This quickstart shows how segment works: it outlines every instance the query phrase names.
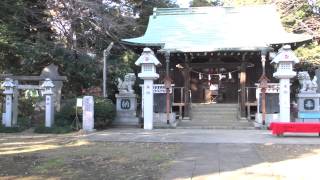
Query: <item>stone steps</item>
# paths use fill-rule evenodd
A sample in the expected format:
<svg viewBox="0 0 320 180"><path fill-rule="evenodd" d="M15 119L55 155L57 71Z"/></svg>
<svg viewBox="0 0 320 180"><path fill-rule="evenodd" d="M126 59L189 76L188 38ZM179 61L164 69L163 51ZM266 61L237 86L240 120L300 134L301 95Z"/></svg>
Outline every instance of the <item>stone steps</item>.
<svg viewBox="0 0 320 180"><path fill-rule="evenodd" d="M207 125L211 125L224 126L233 125L244 126L248 126L252 125L252 123L247 121L242 121L244 122L238 121L231 121L221 122L223 121L217 122L216 121L214 122L198 121L194 121L190 120L192 121L182 121L178 124L183 125L181 124L188 125L202 125L200 126Z"/></svg>
<svg viewBox="0 0 320 180"><path fill-rule="evenodd" d="M192 118L191 120L183 120L179 122L178 128L183 128L187 129L191 128L198 129L254 129L253 124L247 121L241 121L237 119L238 113L238 104L192 104L191 114Z"/></svg>

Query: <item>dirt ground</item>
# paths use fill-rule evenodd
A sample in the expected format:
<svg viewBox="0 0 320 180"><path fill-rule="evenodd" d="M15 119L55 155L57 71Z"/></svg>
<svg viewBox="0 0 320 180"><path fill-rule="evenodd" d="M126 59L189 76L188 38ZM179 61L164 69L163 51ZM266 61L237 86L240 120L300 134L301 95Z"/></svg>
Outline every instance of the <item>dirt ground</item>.
<svg viewBox="0 0 320 180"><path fill-rule="evenodd" d="M11 134L0 134L0 179L26 179L24 180L35 179L114 179L159 179L161 175L169 166L170 161L178 151L180 145L176 144L154 143L107 142L89 142L84 140L80 140L71 135L64 135L56 136L50 135L49 137L38 135L37 136L19 135L15 136Z"/></svg>
<svg viewBox="0 0 320 180"><path fill-rule="evenodd" d="M42 135L30 133L25 134L20 133L16 134L0 134L0 179L21 179L25 180L44 179L109 179L142 180L163 179L169 171L174 169L175 163L180 162L177 157L182 154L188 163L191 157L190 150L195 152L194 157L203 157L206 153L210 158L216 150L209 148L202 153L197 152L197 148L205 147L205 144L190 143L192 148L187 148L186 144L182 143L150 143L118 142L95 142L84 140L81 134L51 135ZM275 144L225 144L221 145L214 143L211 147L220 147L222 152L228 156L232 156L236 150L231 152L232 148L243 147L243 149L251 149L248 152L257 154L253 156L242 151L235 154L248 162L248 165L244 168L253 174L270 174L270 179L287 179L281 177L308 177L308 174L313 175L309 177L317 177L317 169L320 162L320 145L297 145ZM224 172L220 168L219 172L221 177L225 174L227 178L234 170L236 177L240 177L235 173L244 166L242 165ZM226 162L230 166L235 166L230 162ZM229 157L232 159L238 157Z"/></svg>

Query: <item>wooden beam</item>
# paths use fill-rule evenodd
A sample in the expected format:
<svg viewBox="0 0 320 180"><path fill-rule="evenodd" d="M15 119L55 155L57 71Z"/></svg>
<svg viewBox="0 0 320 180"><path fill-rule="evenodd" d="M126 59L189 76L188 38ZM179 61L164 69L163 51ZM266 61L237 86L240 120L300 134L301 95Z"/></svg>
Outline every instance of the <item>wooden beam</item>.
<svg viewBox="0 0 320 180"><path fill-rule="evenodd" d="M246 117L245 107L246 95L245 89L246 85L246 70L245 55L243 55L242 60L240 67L240 113L241 117Z"/></svg>
<svg viewBox="0 0 320 180"><path fill-rule="evenodd" d="M190 57L187 56L189 55L185 55L185 62L183 71L184 81L184 87L185 105L185 109L184 116L187 117L191 118L190 116L190 112L191 100L189 95L190 85L190 67L189 65L190 61Z"/></svg>
<svg viewBox="0 0 320 180"><path fill-rule="evenodd" d="M20 76L6 75L2 75L1 77L0 75L0 79L10 78L14 80L25 81L43 81L47 78L49 78L53 81L66 81L67 79L67 77L65 76L59 76L52 78L44 76Z"/></svg>
<svg viewBox="0 0 320 180"><path fill-rule="evenodd" d="M240 66L241 64L241 62L237 63L190 63L190 67L197 68L201 68L216 67L214 68L226 67L235 68Z"/></svg>

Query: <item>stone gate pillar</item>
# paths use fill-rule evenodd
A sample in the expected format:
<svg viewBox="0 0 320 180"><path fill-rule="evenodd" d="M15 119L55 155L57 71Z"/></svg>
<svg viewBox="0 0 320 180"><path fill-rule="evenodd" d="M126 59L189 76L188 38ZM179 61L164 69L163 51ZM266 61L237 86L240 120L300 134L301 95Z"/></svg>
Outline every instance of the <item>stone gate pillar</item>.
<svg viewBox="0 0 320 180"><path fill-rule="evenodd" d="M41 86L45 89L44 90L43 94L45 95L45 127L52 127L52 126L54 123L54 100L52 88L53 90L54 86L54 85L52 81L48 78L47 77Z"/></svg>
<svg viewBox="0 0 320 180"><path fill-rule="evenodd" d="M3 93L6 95L5 104L5 112L4 119L2 120L5 127L12 127L12 98L14 91L14 86L15 86L12 79L8 78L7 77L2 85L5 89Z"/></svg>

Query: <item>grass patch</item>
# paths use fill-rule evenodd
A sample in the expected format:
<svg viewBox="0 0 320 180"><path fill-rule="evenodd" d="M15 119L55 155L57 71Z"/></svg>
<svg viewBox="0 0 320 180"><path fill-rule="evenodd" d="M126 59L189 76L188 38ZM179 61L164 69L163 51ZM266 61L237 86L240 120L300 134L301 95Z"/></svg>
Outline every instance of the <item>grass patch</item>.
<svg viewBox="0 0 320 180"><path fill-rule="evenodd" d="M47 173L53 170L53 169L57 169L63 166L64 164L64 160L60 158L56 158L52 159L49 159L46 161L40 164L34 168L34 170L42 174L45 173Z"/></svg>
<svg viewBox="0 0 320 180"><path fill-rule="evenodd" d="M70 133L74 131L71 127L67 126L61 127L54 126L49 128L50 127L38 126L40 127L36 127L34 131L36 133L51 134L61 134Z"/></svg>

